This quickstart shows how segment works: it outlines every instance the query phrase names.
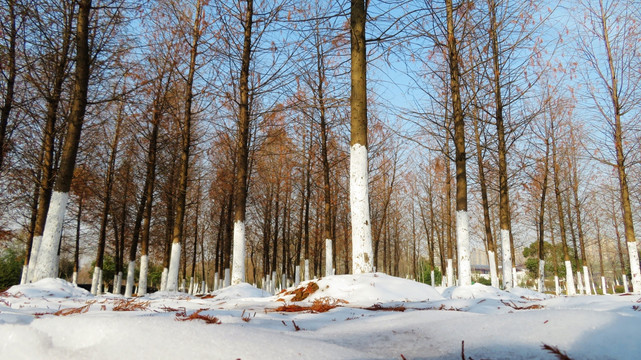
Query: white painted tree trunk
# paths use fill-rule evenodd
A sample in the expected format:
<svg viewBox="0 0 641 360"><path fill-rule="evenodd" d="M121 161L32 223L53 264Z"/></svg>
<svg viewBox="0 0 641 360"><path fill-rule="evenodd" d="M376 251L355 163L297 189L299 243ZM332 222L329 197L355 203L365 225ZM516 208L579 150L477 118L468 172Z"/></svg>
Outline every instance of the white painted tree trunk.
<svg viewBox="0 0 641 360"><path fill-rule="evenodd" d="M467 211L457 211L457 217L456 228L457 236L458 258L458 273L459 285L464 286L471 285L471 271L469 243L469 232L468 215Z"/></svg>
<svg viewBox="0 0 641 360"><path fill-rule="evenodd" d="M601 276L601 285L602 293L603 295L607 294L606 280L604 276Z"/></svg>
<svg viewBox="0 0 641 360"><path fill-rule="evenodd" d="M447 287L455 286L454 285L454 277L453 264L453 260L451 259L447 259L447 267L446 271L447 275Z"/></svg>
<svg viewBox="0 0 641 360"><path fill-rule="evenodd" d="M332 256L332 240L330 239L326 239L326 257L325 262L326 272L326 276L330 276L333 275L332 272L333 267Z"/></svg>
<svg viewBox="0 0 641 360"><path fill-rule="evenodd" d="M113 283L112 294L116 295L118 294L117 287L118 275L116 274L114 274Z"/></svg>
<svg viewBox="0 0 641 360"><path fill-rule="evenodd" d="M577 284L578 292L579 294L583 294L585 293L584 290L583 283L580 270L576 272L577 278Z"/></svg>
<svg viewBox="0 0 641 360"><path fill-rule="evenodd" d="M117 283L116 287L117 291L116 294L120 294L121 292L122 283L123 275L122 271L121 270L118 274L117 279Z"/></svg>
<svg viewBox="0 0 641 360"><path fill-rule="evenodd" d="M591 295L590 280L589 275L589 271L587 266L585 264L583 267L583 279L585 291L586 295Z"/></svg>
<svg viewBox="0 0 641 360"><path fill-rule="evenodd" d="M178 291L178 287L179 285L178 281L181 249L181 244L179 243L172 242L171 254L170 259L170 263L167 278L166 291Z"/></svg>
<svg viewBox="0 0 641 360"><path fill-rule="evenodd" d="M512 267L512 281L513 287L517 287L518 285L517 272L515 267Z"/></svg>
<svg viewBox="0 0 641 360"><path fill-rule="evenodd" d="M277 276L277 272L273 270L271 278L272 280L272 293L274 293L277 287L277 280L278 280Z"/></svg>
<svg viewBox="0 0 641 360"><path fill-rule="evenodd" d="M75 285L77 285L78 273L74 271L72 275L72 283Z"/></svg>
<svg viewBox="0 0 641 360"><path fill-rule="evenodd" d="M513 284L512 271L511 250L510 243L509 230L503 229L500 232L501 241L502 257L502 271L503 275L502 284L504 289L510 289L515 285Z"/></svg>
<svg viewBox="0 0 641 360"><path fill-rule="evenodd" d="M91 294L96 295L98 294L98 290L100 273L100 268L96 266L94 269L92 279Z"/></svg>
<svg viewBox="0 0 641 360"><path fill-rule="evenodd" d="M34 282L35 269L36 267L38 254L42 238L42 236L34 236L30 258L28 264L27 283Z"/></svg>
<svg viewBox="0 0 641 360"><path fill-rule="evenodd" d="M53 278L57 277L57 272L58 268L57 257L58 249L60 241L69 194L60 192L54 191L52 195L41 242L38 250L37 261L35 266L33 282L46 278Z"/></svg>
<svg viewBox="0 0 641 360"><path fill-rule="evenodd" d="M545 291L545 260L540 259L539 262L539 270L538 287L538 291L542 293Z"/></svg>
<svg viewBox="0 0 641 360"><path fill-rule="evenodd" d="M147 294L148 280L148 255L142 255L141 258L141 262L140 267L138 291L137 295L139 296L143 296Z"/></svg>
<svg viewBox="0 0 641 360"><path fill-rule="evenodd" d="M294 286L297 287L300 283L300 266L298 265L296 265L295 270L295 279Z"/></svg>
<svg viewBox="0 0 641 360"><path fill-rule="evenodd" d="M237 221L234 223L233 244L232 265L231 284L239 284L245 281L245 259L246 255L245 238L245 225L244 221Z"/></svg>
<svg viewBox="0 0 641 360"><path fill-rule="evenodd" d="M200 287L200 291L201 293L205 293L209 292L206 290L208 290L206 284L206 282L205 281L201 281Z"/></svg>
<svg viewBox="0 0 641 360"><path fill-rule="evenodd" d="M104 293L103 288L103 270L101 269L99 269L99 273L97 290L96 293L97 295L101 295Z"/></svg>
<svg viewBox="0 0 641 360"><path fill-rule="evenodd" d="M186 292L186 280L183 278L180 283L179 290L181 292Z"/></svg>
<svg viewBox="0 0 641 360"><path fill-rule="evenodd" d="M195 291L194 288L194 278L192 277L190 277L189 285L189 289L188 293L191 295L193 295Z"/></svg>
<svg viewBox="0 0 641 360"><path fill-rule="evenodd" d="M627 293L629 292L629 288L627 279L627 275L625 274L622 275L622 276L624 288L625 293Z"/></svg>
<svg viewBox="0 0 641 360"><path fill-rule="evenodd" d="M556 274L554 278L555 280L555 293L557 296L560 295L560 290L559 279L557 275Z"/></svg>
<svg viewBox="0 0 641 360"><path fill-rule="evenodd" d="M287 281L286 274L282 274L281 277L281 283L279 289L280 290L287 288Z"/></svg>
<svg viewBox="0 0 641 360"><path fill-rule="evenodd" d="M309 260L307 259L306 258L304 264L305 268L304 275L304 279L305 281L309 281L311 279L310 272Z"/></svg>
<svg viewBox="0 0 641 360"><path fill-rule="evenodd" d="M434 287L435 287L435 274L434 270L431 270L431 274L430 272L431 278L431 286Z"/></svg>
<svg viewBox="0 0 641 360"><path fill-rule="evenodd" d="M495 253L492 251L488 251L488 259L490 270L490 274L491 286L497 288L499 288L499 281L496 263L495 257Z"/></svg>
<svg viewBox="0 0 641 360"><path fill-rule="evenodd" d="M576 290L573 276L572 265L570 261L566 259L565 263L566 269L566 294L569 295L576 295Z"/></svg>
<svg viewBox="0 0 641 360"><path fill-rule="evenodd" d="M126 297L130 297L134 294L133 293L135 278L135 261L130 261L128 264L128 268L126 281L125 292L124 296Z"/></svg>
<svg viewBox="0 0 641 360"><path fill-rule="evenodd" d="M166 291L167 285L168 272L168 268L164 266L163 271L161 277L161 291Z"/></svg>
<svg viewBox="0 0 641 360"><path fill-rule="evenodd" d="M630 261L631 279L632 286L632 290L634 293L641 294L641 269L639 261L639 255L638 251L637 242L636 241L632 242L627 242L628 249Z"/></svg>
<svg viewBox="0 0 641 360"><path fill-rule="evenodd" d="M27 283L28 277L28 265L23 265L23 267L21 277L20 285L23 285Z"/></svg>
<svg viewBox="0 0 641 360"><path fill-rule="evenodd" d="M231 276L230 269L228 268L225 269L224 280L224 287L228 287L231 286L232 279Z"/></svg>
<svg viewBox="0 0 641 360"><path fill-rule="evenodd" d="M367 148L360 144L353 144L350 150L350 203L352 230L352 274L369 273L373 271L373 256L371 230L371 224L369 208L368 181L368 161Z"/></svg>
<svg viewBox="0 0 641 360"><path fill-rule="evenodd" d="M215 272L214 279L214 286L213 290L215 291L219 289L219 273L217 272Z"/></svg>

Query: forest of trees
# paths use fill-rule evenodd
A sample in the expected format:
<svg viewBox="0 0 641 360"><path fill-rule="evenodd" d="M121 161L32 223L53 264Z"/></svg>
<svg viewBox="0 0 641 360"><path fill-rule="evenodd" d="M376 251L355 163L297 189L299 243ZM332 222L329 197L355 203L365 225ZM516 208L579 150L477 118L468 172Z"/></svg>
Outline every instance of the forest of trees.
<svg viewBox="0 0 641 360"><path fill-rule="evenodd" d="M93 293L101 292L101 284L125 284L125 295L144 294L148 287L170 290L206 283L209 288L244 282L272 286L326 275L378 271L428 282L441 274L445 286L478 282L471 254L482 252L493 287L525 286L515 273L524 266L529 270L529 285L552 292L561 285L568 294L591 291L587 283L627 285L641 293L641 277L635 229L641 207L641 5L638 0L511 1L429 0L368 1L212 0L0 0L0 245L1 259L23 261L22 283L60 276L74 282L91 283Z"/></svg>

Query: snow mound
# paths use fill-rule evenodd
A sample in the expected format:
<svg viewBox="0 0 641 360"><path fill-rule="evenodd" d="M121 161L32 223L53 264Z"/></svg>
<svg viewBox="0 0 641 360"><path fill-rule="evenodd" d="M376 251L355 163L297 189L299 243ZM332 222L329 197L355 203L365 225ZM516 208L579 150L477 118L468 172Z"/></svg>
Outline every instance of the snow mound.
<svg viewBox="0 0 641 360"><path fill-rule="evenodd" d="M310 284L314 283L319 287L303 300L311 303L319 299L330 298L344 300L353 305L369 306L377 303L400 302L413 302L443 300L443 298L435 289L428 285L414 281L391 276L381 273L370 273L355 275L336 275L301 283L297 289L308 288ZM291 302L294 295L281 295L280 299ZM292 288L288 292L296 291Z"/></svg>
<svg viewBox="0 0 641 360"><path fill-rule="evenodd" d="M256 298L271 297L271 294L261 289L259 289L247 283L240 283L242 284L232 285L232 286L217 290L211 293L211 295L214 295L216 300L228 300L235 299L252 298Z"/></svg>
<svg viewBox="0 0 641 360"><path fill-rule="evenodd" d="M192 296L187 293L183 292L175 291L155 291L157 292L147 294L143 297L145 298L153 300L165 299L180 300L187 300L192 299Z"/></svg>
<svg viewBox="0 0 641 360"><path fill-rule="evenodd" d="M23 296L32 298L39 297L55 297L59 298L82 297L86 297L91 296L90 292L79 287L62 279L47 278L33 283L13 286L5 292L16 297Z"/></svg>
<svg viewBox="0 0 641 360"><path fill-rule="evenodd" d="M477 299L481 298L499 300L515 300L520 298L520 295L500 290L500 289L478 283L466 286L454 286L446 288L442 291L442 296L447 299Z"/></svg>

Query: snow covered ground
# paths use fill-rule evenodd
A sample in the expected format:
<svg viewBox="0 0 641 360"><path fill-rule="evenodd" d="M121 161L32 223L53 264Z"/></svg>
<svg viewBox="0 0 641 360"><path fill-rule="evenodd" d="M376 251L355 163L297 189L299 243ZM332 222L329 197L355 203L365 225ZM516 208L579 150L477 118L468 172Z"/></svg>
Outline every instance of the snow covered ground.
<svg viewBox="0 0 641 360"><path fill-rule="evenodd" d="M94 296L60 279L46 279L30 285L15 286L0 295L0 358L5 359L244 359L461 359L464 352L465 359L553 359L558 357L542 347L548 344L573 359L641 359L641 295L555 297L517 288L507 292L481 285L435 289L426 285L377 273L360 275L339 275L302 283L300 287L274 296L246 284L237 285L200 297L179 293L157 292L144 297L129 299L115 295Z"/></svg>

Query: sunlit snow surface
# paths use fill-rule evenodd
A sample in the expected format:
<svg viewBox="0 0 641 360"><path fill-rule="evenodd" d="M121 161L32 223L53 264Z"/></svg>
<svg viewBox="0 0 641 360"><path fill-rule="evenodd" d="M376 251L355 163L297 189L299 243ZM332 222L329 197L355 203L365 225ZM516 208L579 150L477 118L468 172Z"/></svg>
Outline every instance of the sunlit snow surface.
<svg viewBox="0 0 641 360"><path fill-rule="evenodd" d="M518 288L508 292L481 285L433 289L428 285L380 274L330 276L316 281L318 288L302 301L292 302L293 294L270 295L245 283L214 292L203 298L182 293L157 292L131 301L128 307L135 311L117 311L128 299L115 295L94 296L62 280L46 279L31 285L14 286L0 295L0 359L347 359L461 359L463 340L465 359L556 359L541 347L545 344L553 346L574 359L639 359L641 355L641 295L556 297ZM340 305L326 312L279 312L274 310L285 305L312 306L316 301ZM196 313L210 319L217 317L218 324L188 317ZM300 287L309 287L305 281Z"/></svg>

